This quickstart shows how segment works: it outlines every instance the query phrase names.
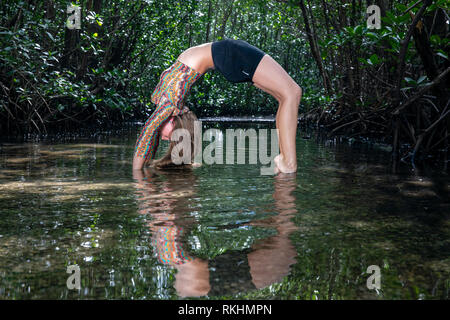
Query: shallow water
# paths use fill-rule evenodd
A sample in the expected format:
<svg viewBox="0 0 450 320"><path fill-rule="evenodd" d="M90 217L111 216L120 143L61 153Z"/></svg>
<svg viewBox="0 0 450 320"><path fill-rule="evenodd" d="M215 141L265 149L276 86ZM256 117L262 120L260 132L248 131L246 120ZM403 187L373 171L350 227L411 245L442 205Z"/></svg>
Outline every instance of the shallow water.
<svg viewBox="0 0 450 320"><path fill-rule="evenodd" d="M146 171L132 175L131 163L138 127L115 134L99 134L94 137L53 140L26 143L2 142L0 149L0 299L173 299L195 296L207 298L227 297L277 299L448 299L450 284L450 206L449 197L450 179L446 173L436 170L413 172L405 165L393 173L387 152L369 145L352 145L317 139L313 133L298 132L297 147L299 169L296 175L260 175L260 164L205 164L191 170ZM81 290L69 290L67 267L76 264L80 267ZM370 265L379 266L381 274L380 290L368 289L366 280L372 275L366 272ZM213 125L221 129L236 128L238 124L226 123L222 124L204 123L205 130ZM273 123L238 125L244 128L273 128ZM167 146L163 142L158 154Z"/></svg>

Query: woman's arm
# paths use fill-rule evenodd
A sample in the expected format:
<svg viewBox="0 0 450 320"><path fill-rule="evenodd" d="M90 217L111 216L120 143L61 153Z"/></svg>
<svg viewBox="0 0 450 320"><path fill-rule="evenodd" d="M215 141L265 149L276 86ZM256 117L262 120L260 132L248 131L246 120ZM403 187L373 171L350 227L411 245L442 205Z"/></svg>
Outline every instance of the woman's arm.
<svg viewBox="0 0 450 320"><path fill-rule="evenodd" d="M146 122L142 130L140 135L137 140L135 150L133 161L133 170L137 170L142 169L146 162L154 158L157 148L159 144L160 130L162 126L165 122L171 116L173 112L176 108L170 105L168 106L162 106L157 109L153 113Z"/></svg>

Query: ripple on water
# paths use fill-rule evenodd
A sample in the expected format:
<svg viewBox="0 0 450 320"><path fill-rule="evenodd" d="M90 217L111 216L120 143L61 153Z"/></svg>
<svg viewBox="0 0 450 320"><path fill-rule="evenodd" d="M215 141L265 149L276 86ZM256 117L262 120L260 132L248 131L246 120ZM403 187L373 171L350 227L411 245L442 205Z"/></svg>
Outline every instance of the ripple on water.
<svg viewBox="0 0 450 320"><path fill-rule="evenodd" d="M211 297L331 299L398 299L448 299L450 266L449 178L441 174L412 174L406 169L391 173L387 154L362 147L356 149L346 144L318 142L313 139L297 139L299 170L296 176L260 176L260 165L203 165L192 170L147 170L133 177L131 162L137 131L116 137L60 143L4 144L0 150L0 278L0 298L53 298L60 299L85 298L167 299L186 296L181 288L194 289L191 280L200 283L208 276L210 288L197 295ZM78 294L66 289L67 265L77 264L81 267L84 287ZM383 279L380 295L366 289L367 267L375 264L381 267Z"/></svg>

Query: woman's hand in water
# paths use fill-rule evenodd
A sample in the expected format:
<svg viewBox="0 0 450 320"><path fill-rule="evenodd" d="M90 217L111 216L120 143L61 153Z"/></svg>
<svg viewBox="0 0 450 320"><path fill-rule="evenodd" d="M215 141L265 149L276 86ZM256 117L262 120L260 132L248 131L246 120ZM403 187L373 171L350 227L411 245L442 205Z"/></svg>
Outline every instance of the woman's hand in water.
<svg viewBox="0 0 450 320"><path fill-rule="evenodd" d="M274 158L275 166L274 173L277 174L281 172L284 173L293 173L297 171L297 168L287 166L283 157L281 153Z"/></svg>

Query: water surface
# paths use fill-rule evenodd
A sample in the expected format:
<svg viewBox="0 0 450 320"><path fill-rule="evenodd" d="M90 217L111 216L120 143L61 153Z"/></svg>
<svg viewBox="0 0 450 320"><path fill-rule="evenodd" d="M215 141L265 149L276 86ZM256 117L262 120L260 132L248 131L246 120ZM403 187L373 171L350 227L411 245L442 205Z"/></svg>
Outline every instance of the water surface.
<svg viewBox="0 0 450 320"><path fill-rule="evenodd" d="M2 141L0 149L0 299L174 299L196 296L207 298L223 297L277 299L448 299L450 283L450 211L448 174L439 170L413 171L405 164L393 172L388 152L371 145L352 145L317 139L313 133L299 132L297 141L298 171L296 175L269 176L260 174L260 164L222 164L206 165L190 170L146 170L133 175L131 163L138 126L112 134L101 133L87 138L46 139L38 142ZM81 290L69 290L65 284L68 278L67 267L76 264L81 268ZM366 283L369 276L366 271L370 265L379 266L381 271L381 290L368 290ZM223 130L230 128L272 128L273 124L204 123L205 129L214 125ZM162 144L158 154L162 154L166 145Z"/></svg>

